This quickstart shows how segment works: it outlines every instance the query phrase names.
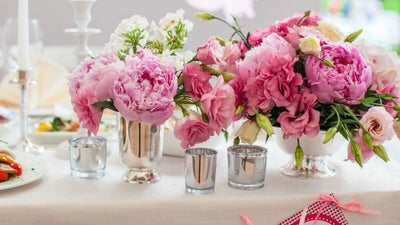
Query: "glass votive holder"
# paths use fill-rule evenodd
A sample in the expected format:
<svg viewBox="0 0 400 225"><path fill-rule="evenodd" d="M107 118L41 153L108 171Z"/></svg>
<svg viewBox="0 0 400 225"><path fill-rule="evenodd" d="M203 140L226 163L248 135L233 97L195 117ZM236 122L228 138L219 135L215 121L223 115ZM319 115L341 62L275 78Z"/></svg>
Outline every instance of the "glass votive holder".
<svg viewBox="0 0 400 225"><path fill-rule="evenodd" d="M105 174L106 163L107 147L107 140L102 137L80 137L78 138L74 138L69 140L70 165L71 169L71 176L75 178L102 178Z"/></svg>
<svg viewBox="0 0 400 225"><path fill-rule="evenodd" d="M217 151L211 149L203 148L193 148L185 151L185 182L186 192L193 194L206 194L214 192L215 185L216 169L216 163Z"/></svg>
<svg viewBox="0 0 400 225"><path fill-rule="evenodd" d="M229 186L239 189L250 190L258 189L264 186L266 167L267 153L267 149L260 146L250 145L236 145L228 148L228 182Z"/></svg>

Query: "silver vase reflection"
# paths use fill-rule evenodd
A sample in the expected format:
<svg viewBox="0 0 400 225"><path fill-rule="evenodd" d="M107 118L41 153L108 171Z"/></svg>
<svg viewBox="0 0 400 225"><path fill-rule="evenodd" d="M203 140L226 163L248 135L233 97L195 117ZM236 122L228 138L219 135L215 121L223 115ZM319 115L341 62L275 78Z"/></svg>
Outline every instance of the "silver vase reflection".
<svg viewBox="0 0 400 225"><path fill-rule="evenodd" d="M162 157L163 149L164 125L154 125L146 123L139 123L130 121L121 116L120 115L118 124L119 134L119 143L120 155L123 163L128 169L121 179L124 181L130 183L137 183L141 184L146 183L152 183L157 182L160 178L157 168Z"/></svg>

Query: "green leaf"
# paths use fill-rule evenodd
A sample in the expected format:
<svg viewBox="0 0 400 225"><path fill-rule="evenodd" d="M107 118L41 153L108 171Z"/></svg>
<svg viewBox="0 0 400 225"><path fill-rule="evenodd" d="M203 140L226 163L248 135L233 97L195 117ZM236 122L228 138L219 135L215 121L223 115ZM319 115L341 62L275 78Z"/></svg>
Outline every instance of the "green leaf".
<svg viewBox="0 0 400 225"><path fill-rule="evenodd" d="M364 131L362 137L363 140L365 144L367 144L369 148L373 150L374 146L373 145L373 140L371 135L366 131Z"/></svg>
<svg viewBox="0 0 400 225"><path fill-rule="evenodd" d="M101 108L101 110L105 109L108 109L118 112L118 111L115 107L113 103L113 100L111 99L112 100L108 100L96 102L91 105L96 106Z"/></svg>
<svg viewBox="0 0 400 225"><path fill-rule="evenodd" d="M352 42L361 34L363 30L361 29L357 31L352 33L346 37L344 41L347 42L351 43Z"/></svg>
<svg viewBox="0 0 400 225"><path fill-rule="evenodd" d="M302 167L303 156L304 157L303 151L299 143L299 139L296 140L298 140L298 144L296 148L295 154L295 158L297 170L300 170Z"/></svg>
<svg viewBox="0 0 400 225"><path fill-rule="evenodd" d="M335 66L332 61L331 61L328 59L323 58L323 59L320 60L322 61L324 65L335 68Z"/></svg>
<svg viewBox="0 0 400 225"><path fill-rule="evenodd" d="M244 110L244 106L243 105L239 105L236 110L235 115L237 115L241 114Z"/></svg>
<svg viewBox="0 0 400 225"><path fill-rule="evenodd" d="M240 144L240 137L238 136L236 136L234 140L233 145L235 146Z"/></svg>
<svg viewBox="0 0 400 225"><path fill-rule="evenodd" d="M224 133L225 140L228 141L229 135L228 131L227 131L224 129L220 130Z"/></svg>
<svg viewBox="0 0 400 225"><path fill-rule="evenodd" d="M333 127L329 128L324 138L323 143L324 144L328 142L334 137L337 132L337 128L336 127Z"/></svg>
<svg viewBox="0 0 400 225"><path fill-rule="evenodd" d="M358 163L360 167L363 167L362 157L361 152L361 148L357 143L352 140L350 141L351 145L351 153L352 153L354 157L356 162Z"/></svg>
<svg viewBox="0 0 400 225"><path fill-rule="evenodd" d="M360 102L364 104L369 104L373 103L378 100L379 100L379 98L373 97L369 97L365 98L359 99Z"/></svg>
<svg viewBox="0 0 400 225"><path fill-rule="evenodd" d="M390 161L389 160L389 158L385 150L382 145L377 145L379 146L373 146L373 150L375 154L379 156L380 158L386 162Z"/></svg>
<svg viewBox="0 0 400 225"><path fill-rule="evenodd" d="M211 20L215 18L213 15L207 12L197 12L199 13L195 13L195 16L199 18L208 21L206 20Z"/></svg>
<svg viewBox="0 0 400 225"><path fill-rule="evenodd" d="M256 113L256 121L258 126L266 132L268 136L270 136L275 133L273 129L272 125L268 117L262 114L255 111Z"/></svg>
<svg viewBox="0 0 400 225"><path fill-rule="evenodd" d="M209 123L209 119L207 115L207 113L206 115L203 111L201 114L202 119L205 123Z"/></svg>

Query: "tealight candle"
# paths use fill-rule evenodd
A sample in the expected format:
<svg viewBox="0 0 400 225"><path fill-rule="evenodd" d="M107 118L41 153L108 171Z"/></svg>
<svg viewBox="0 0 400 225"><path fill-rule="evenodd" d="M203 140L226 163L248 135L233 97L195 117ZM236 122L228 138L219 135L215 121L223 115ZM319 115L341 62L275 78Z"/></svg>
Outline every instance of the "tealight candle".
<svg viewBox="0 0 400 225"><path fill-rule="evenodd" d="M18 48L18 66L19 70L28 70L29 68L29 21L28 4L28 0L19 0L18 5L18 34L17 38Z"/></svg>

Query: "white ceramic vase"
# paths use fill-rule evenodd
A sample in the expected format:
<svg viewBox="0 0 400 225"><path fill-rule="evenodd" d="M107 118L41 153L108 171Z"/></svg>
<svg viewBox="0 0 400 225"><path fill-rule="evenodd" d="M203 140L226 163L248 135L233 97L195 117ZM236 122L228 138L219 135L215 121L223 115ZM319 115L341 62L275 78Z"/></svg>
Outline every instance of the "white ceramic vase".
<svg viewBox="0 0 400 225"><path fill-rule="evenodd" d="M282 132L280 128L275 128L276 134L276 139L277 143L283 151L291 155L291 158L287 164L280 169L281 173L288 176L299 178L322 178L331 177L336 174L336 170L328 164L328 157L339 151L345 150L347 147L347 142L340 134L336 134L334 138L324 145L323 140L325 136L326 132L322 130L316 137L310 137L303 135L300 139L300 144L303 150L304 158L303 156L302 166L300 170L297 169L295 158L294 156L297 144L297 139L290 137L285 141L282 137Z"/></svg>

